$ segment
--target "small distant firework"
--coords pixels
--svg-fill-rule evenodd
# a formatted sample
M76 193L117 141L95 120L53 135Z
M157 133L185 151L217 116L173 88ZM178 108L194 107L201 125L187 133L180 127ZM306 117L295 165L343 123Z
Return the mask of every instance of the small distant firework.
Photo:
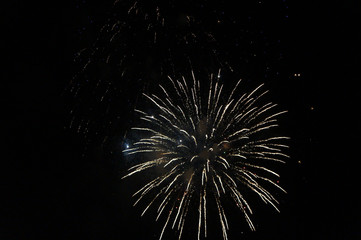
M268 168L270 162L284 163L284 159L289 157L281 150L288 147L284 142L288 137L276 135L272 129L278 126L276 117L287 111L278 112L274 110L277 105L270 102L262 104L260 100L268 91L261 91L263 84L248 93L239 94L240 79L231 93L225 97L223 86L220 82L220 72L210 75L208 93L201 91L200 81L195 76L192 70L192 81L188 81L185 77L175 80L169 77L170 84L174 87L168 89L160 85L162 96L143 94L154 106L156 111L151 114L136 109L144 125L131 128L140 133L140 139L122 152L128 155L135 154L137 160L142 162L130 168L124 178L149 169L158 169L158 175L136 192L133 196L137 197L136 204L143 199L148 202L142 214L143 215L152 205L156 205L157 212L156 221L164 213L166 219L159 238L162 239L165 230L168 225L177 230L181 239L188 211L193 204L198 205L198 239L207 236L208 205L213 201L217 209L220 226L222 230L223 239L228 239L227 234L229 226L223 204L226 197L232 199L243 215L251 230L256 230L250 218L252 210L244 194L250 191L256 194L264 202L271 205L278 211L277 206L278 202L267 188L273 186L281 191L286 192L277 183L278 174L272 170Z
M206 26L200 18L189 13L186 4L179 0L176 4L166 1L153 1L143 0L139 1L128 0L124 1L115 1L112 10L112 14L104 25L100 28L95 41L90 42L88 47L81 50L76 56L76 61L80 69L69 84L67 91L74 100L70 112L71 118L69 127L75 129L89 141L105 142L113 137L113 133L119 133L119 126L123 126L119 115L129 114L133 110L142 89L152 82L156 82L163 75L175 74L178 70L174 66L186 66L191 59L194 64L201 62L203 67L207 66L206 61L210 61L209 65L215 63L217 67L223 67L218 63L219 53L216 49L214 36L208 28L212 28L208 22ZM140 89L129 96L125 89ZM202 61L197 60L201 55Z

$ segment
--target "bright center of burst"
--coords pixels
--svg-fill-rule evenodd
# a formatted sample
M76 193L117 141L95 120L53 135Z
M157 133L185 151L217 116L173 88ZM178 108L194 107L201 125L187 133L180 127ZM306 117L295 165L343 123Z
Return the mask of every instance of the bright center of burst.
M213 144L211 145L202 145L197 147L196 152L196 156L192 162L193 162L194 168L198 170L202 170L206 166L207 162L211 164L217 157L218 156L222 155L226 152L222 145L218 146L217 144Z

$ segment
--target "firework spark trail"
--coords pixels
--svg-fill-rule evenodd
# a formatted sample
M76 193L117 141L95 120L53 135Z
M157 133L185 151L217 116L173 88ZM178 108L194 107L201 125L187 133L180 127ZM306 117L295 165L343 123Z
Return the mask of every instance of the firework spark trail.
M260 104L260 99L267 91L259 93L263 86L262 84L249 93L242 94L240 98L235 98L241 79L236 85L225 102L222 96L223 86L220 82L220 71L217 76L211 75L208 94L205 100L201 100L200 82L192 72L192 86L188 86L187 81L184 77L176 81L169 77L174 93L170 92L165 87L160 86L164 96L143 94L155 107L158 111L158 115L150 115L143 111L135 110L141 115L140 119L145 123L145 127L133 127L133 131L139 131L143 137L123 152L128 155L133 154L144 157L148 156L147 160L130 168L124 178L151 168L158 168L165 172L146 184L132 196L139 196L134 205L147 196L155 193L142 212L142 216L148 209L159 200L156 221L169 208L168 214L159 239L161 239L168 224L179 231L179 240L181 238L191 201L198 201L198 239L207 236L207 201L215 201L224 240L228 239L227 232L229 227L222 201L222 196L227 196L231 198L242 213L251 230L256 230L249 215L253 213L250 206L245 197L241 192L245 189L251 190L265 203L270 205L278 211L277 206L278 202L263 184L271 185L285 192L272 178L278 178L279 174L263 165L265 161L284 163L288 155L281 151L289 146L281 143L289 138L274 135L267 130L278 126L276 117L287 111L272 112L277 105L272 103Z

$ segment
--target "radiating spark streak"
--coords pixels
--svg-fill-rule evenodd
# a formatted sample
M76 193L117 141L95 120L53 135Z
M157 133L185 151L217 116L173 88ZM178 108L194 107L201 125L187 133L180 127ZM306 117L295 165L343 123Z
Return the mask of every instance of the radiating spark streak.
M228 136L227 135L227 139L230 138L231 138L241 133L249 131L250 129L245 128L243 129L242 129L238 131L237 131L234 133Z
M152 206L157 206L156 222L164 212L166 217L159 239L161 240L168 225L179 232L178 240L184 231L187 213L194 207L198 212L197 236L198 240L207 236L207 221L212 218L212 209L207 209L209 200L216 203L220 226L224 240L228 239L227 231L229 227L224 209L222 205L224 196L232 199L243 215L251 231L256 230L249 214L254 214L242 190L248 189L258 197L263 202L270 205L278 212L278 202L265 185L284 192L287 192L272 179L279 178L279 174L271 168L270 163L286 163L282 160L290 157L282 151L289 146L283 143L289 137L275 136L269 129L277 127L277 117L288 111L275 112L277 105L271 102L261 103L263 97L268 91L261 90L263 83L248 93L239 93L241 80L239 80L226 99L224 94L226 90L220 79L220 70L217 75L210 74L209 86L204 94L201 91L200 82L192 69L191 74L192 81L187 81L186 76L174 80L168 77L173 89L159 85L162 95L150 94L143 93L144 98L152 104L154 110L151 115L142 110L134 110L140 114L141 126L131 128L139 133L140 140L131 142L133 147L122 150L123 154L141 156L144 162L137 164L130 168L123 178L129 177L138 173L157 169L155 178L147 183L132 195L137 198L134 205L147 201L141 216L145 214Z
M152 97L157 100L166 107L165 110L171 114L172 116L176 116L175 115L164 101L157 96L153 94L152 93Z
M159 163L159 161L165 159L163 157L150 161L143 163L138 164L129 168L128 171L141 167L154 164L155 163Z
M243 159L247 159L247 157L240 154L230 154L229 156L242 158Z
M186 214L186 210L188 206L189 202L189 196L191 195L187 195L186 191L185 193L184 191L183 196L185 200L184 201L185 207L180 208L182 209L181 215L180 213L180 218L178 222L177 230L180 230L181 227L185 216ZM181 236L181 233L180 234Z
M234 187L237 187L237 185L233 178L229 176L226 172L222 173L231 181Z
M143 95L147 97L150 100L161 110L166 114L167 114L171 115L175 120L176 118L176 116L168 109L164 107L163 107L159 104L151 97L143 93Z
M265 130L267 130L274 127L278 127L278 124L271 124L273 125L269 125L261 128L259 126L261 125L257 126L259 128L255 128L257 127L251 129L251 131L250 131L245 135L249 135ZM263 123L262 125L266 124L267 123Z
M183 133L185 135L190 138L191 137L189 133L186 131L182 129L180 129L179 132Z
M251 122L251 121L260 116L264 113L273 108L277 106L277 104L270 105L272 104L270 103L269 103L258 109L244 119L244 122L247 123ZM269 119L265 119L266 122ZM271 106L268 106L269 105Z
M183 75L182 78L185 88L187 91L188 93L189 91L188 86L187 85L186 80Z
M134 205L136 205L143 196L153 188L160 185L160 184L172 175L175 171L173 170L166 174L160 177L159 177L147 184L142 188L134 194L133 195L133 196L138 194L138 193L142 192L140 198L136 201Z
M212 175L212 180L214 188L216 189L217 195L219 198L221 196L218 186L214 178L214 175ZM214 174L214 170L212 167L212 171Z
M169 75L168 78L172 83L173 85L173 87L179 97L181 97L181 96L173 80Z
M144 128L134 127L130 129L134 130L147 131L148 131L155 134L162 134L152 129L146 128Z
M163 191L164 187L153 199L147 206L142 213L141 215L142 217L145 213L157 198L162 194L163 194Z
M128 174L122 177L123 178L125 178L132 175L136 173L144 170L148 168L152 167L157 164L156 162L152 163L154 162L151 163L143 164L140 166L135 170L134 170Z
M213 84L212 83L213 79L213 75L211 73L210 82L210 86L208 94L207 109L207 121L209 118L210 108L211 100L212 92L212 88Z
M166 167L173 162L184 158L180 157L175 157L177 158L170 159L170 161L166 163L163 167L165 168Z
M231 104L232 104L233 100L231 102L226 105L220 118L218 121L217 125L216 126L217 129L221 123L228 108Z
M144 115L148 115L146 113L140 110L136 109L134 109L134 111L140 113Z
M175 225L180 212L182 208L183 203L186 195L184 193L181 200L181 201L179 205L177 213L173 223L172 228L174 228L174 224Z
M159 238L159 240L161 240L164 233L166 227L169 221L170 217L173 212L174 204L173 206L169 213L166 221L163 227L161 234Z
M183 110L180 106L177 106L177 107L180 111L181 112L184 119L185 121L187 118Z
M288 145L273 143L267 143L263 145L278 147L281 148L289 148L289 146Z
M190 159L190 163L191 162L196 158L200 156L196 155L194 156Z
M275 201L278 205L278 203L272 196L272 195L263 188L260 186L254 183L247 180L248 183L246 184L245 185L249 187L252 190L259 195L259 196L266 204L269 203L279 212L278 208L274 205L272 201Z
M216 99L218 100L216 100L214 108L217 109L220 97L223 87L223 85L221 85L220 89L219 89L217 98Z
M180 145L178 145L177 148L184 148L188 149L190 148L182 144Z
M217 162L224 166L225 169L228 169L228 166L222 161L215 160L215 162Z
M163 200L159 206L158 211L157 209L158 214L156 220L157 221L164 209L168 202L167 200L169 200L169 196L173 193L174 189L170 189L172 190L165 196Z
M181 173L177 175L176 176L168 186L166 190L167 192L169 188L170 189L174 183L179 177L183 175L183 173Z
M185 218L188 212L189 206L190 201L191 197L188 197L187 202L184 209L185 209L184 211L184 215L182 216L182 220L179 222L182 223L178 226L180 226L179 229L180 227L179 240L180 240L182 235L183 230L185 221Z
M228 227L226 223L226 220L223 209L221 205L220 201L218 197L215 197L217 205L218 211L218 213L222 229L223 238L226 240L228 239L227 234L227 229Z
M265 150L276 151L278 152L281 151L281 150L277 148L273 148L265 145L260 144L258 145L253 145L254 148L260 148Z
M161 85L159 83L159 87L162 89L165 94L168 100L169 98L170 100L170 97L168 93L165 88Z
M226 144L230 142L228 140L224 140L217 144L217 148L218 147L221 145L226 143Z
M248 108L243 109L242 112L235 117L235 122L236 124L240 122L245 118L251 113L254 112L255 109L256 111L257 107L253 107L255 108L252 108L249 110L248 109ZM248 111L246 112L245 112L247 109Z
M191 122L193 131L196 131L196 129L192 118L189 118L190 122Z
M286 154L285 154L278 152L267 152L267 154L272 155L277 155L282 156L288 158L290 158L290 156L289 156Z
M178 164L171 169L171 171L173 171L177 169L179 167L185 164L185 162L182 162Z
M230 166L230 165L226 159L221 156L218 156L218 158L222 160L226 165L226 168L229 168Z
M201 228L202 212L202 195L200 195L199 202L198 213L199 211L198 224L198 240L200 240L200 232Z
M221 105L218 109L217 113L215 117L215 119L212 127L215 128L216 123L218 119L218 117L222 109L223 105Z
M287 111L281 111L283 112L279 112L270 116L264 119L267 120L273 118L280 115L289 112Z
M206 188L204 188L203 191L203 205L204 221L204 233L206 238L207 236L207 214L206 209L207 211L206 204L207 199L206 196Z
M187 185L186 190L186 191L183 195L180 203L178 209L176 216L173 223L172 227L173 229L176 222L180 212L181 211L184 200L187 195L186 192L190 191L189 190L190 185L192 181L192 179L194 175L194 173L193 173L190 178ZM181 219L179 220L180 222L181 220ZM180 217L182 218L182 216Z
M280 186L271 180L267 178L260 176L247 170L245 171L244 169L243 171L248 173L255 177L256 178L261 179L270 183L282 191L286 193L287 193L286 190L285 190Z
M280 175L275 172L267 168L251 164L247 163L242 163L243 165L254 168L260 169L265 171L271 173L276 176L279 177L279 176Z
M240 79L235 86L232 91L227 101L227 103L230 102L231 98L232 98L234 93L238 87L238 86L242 80L243 79Z
M220 183L221 187L223 191L224 194L225 192L225 191L221 177L218 175L216 175L216 176Z
M285 163L285 161L275 158L273 158L262 156L254 156L253 158L257 159L261 159L273 161L283 163Z
M138 2L136 0L135 2L130 8L128 11L128 13L129 15L131 11L136 8Z
M128 149L128 151L124 151L126 150L122 151L128 154L128 155L141 153L154 152L156 151L153 149L141 150L137 150L133 152L129 152L135 149L134 148L132 149Z
M254 93L262 87L265 85L263 84L260 85L256 88L249 94L248 94L247 98L251 97Z

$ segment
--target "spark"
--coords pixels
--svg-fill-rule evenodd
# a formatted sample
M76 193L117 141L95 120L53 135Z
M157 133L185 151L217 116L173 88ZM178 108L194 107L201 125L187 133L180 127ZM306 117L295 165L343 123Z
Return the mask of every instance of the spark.
M181 240L188 212L192 201L197 203L198 218L197 231L197 238L207 237L207 222L211 217L207 208L209 200L216 203L220 226L224 240L228 239L227 232L229 228L226 212L222 201L224 196L232 199L252 231L256 229L250 217L253 212L247 198L242 192L246 188L258 196L264 203L268 203L278 212L278 201L264 185L272 186L281 191L286 192L279 184L279 175L264 162L276 163L284 163L284 159L290 157L282 151L289 146L283 143L290 138L276 135L270 130L278 126L276 117L287 111L275 112L276 104L259 102L268 91L261 92L262 84L249 93L238 94L241 79L229 95L225 96L219 72L210 76L208 94L201 94L200 81L192 71L192 80L188 82L186 78L182 77L178 80L168 77L173 88L168 89L160 85L163 94L159 96L152 94L143 94L146 99L152 103L156 111L149 115L144 111L136 110L143 122L143 126L133 127L133 131L138 131L142 138L130 146L128 144L123 151L126 155L134 154L144 161L128 169L128 173L123 178L154 168L163 169L154 179L147 183L132 196L139 196L134 205L148 196L153 196L147 203L142 215L154 204L158 204L156 221L165 213L166 217L159 239L161 240L168 225L177 231ZM139 156L148 156L143 158Z

